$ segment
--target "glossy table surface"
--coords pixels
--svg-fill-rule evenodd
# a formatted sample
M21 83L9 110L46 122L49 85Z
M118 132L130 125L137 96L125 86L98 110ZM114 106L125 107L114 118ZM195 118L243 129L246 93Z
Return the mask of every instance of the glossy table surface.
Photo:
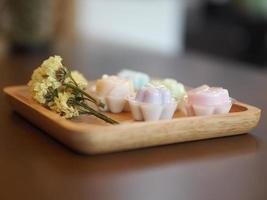
M257 128L249 134L244 135L164 146L111 154L92 156L88 156L77 154L51 138L42 131L12 111L3 93L0 93L0 200L18 199L63 200L78 199L95 199L134 200L138 199L153 200L163 199L208 200L248 200L252 199L263 200L267 199L267 116L265 112L267 108L267 97L266 93L267 79L267 70L247 65L193 53L189 53L178 56L168 56L157 53L151 53L99 43L88 43L84 42L76 45L72 50L59 50L58 52L65 58L64 63L84 73L88 79L97 79L102 73L113 74L123 68L130 68L144 71L155 77L173 77L188 85L197 86L204 83L211 85L219 85L229 89L231 96L239 100L259 107L263 110L261 120ZM47 55L15 55L0 59L0 87L11 85L25 84L29 79L32 71Z

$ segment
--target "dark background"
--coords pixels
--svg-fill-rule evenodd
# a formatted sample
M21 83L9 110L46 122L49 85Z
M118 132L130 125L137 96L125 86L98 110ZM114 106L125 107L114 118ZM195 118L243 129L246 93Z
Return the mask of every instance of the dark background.
M264 1L237 1L231 0L219 1L206 0L202 1L193 1L187 12L186 33L186 46L187 50L192 50L229 59L252 63L258 66L262 66L266 65L267 51L267 31L267 12L266 7L267 1L263 0Z

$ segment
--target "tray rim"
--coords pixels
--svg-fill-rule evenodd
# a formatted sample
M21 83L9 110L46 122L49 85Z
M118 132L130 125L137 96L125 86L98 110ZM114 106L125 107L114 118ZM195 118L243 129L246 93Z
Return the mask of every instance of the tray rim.
M158 126L155 124L159 124L159 121L149 122L143 122L125 123L117 125L104 125L88 124L82 122L78 124L69 120L65 119L61 117L57 114L37 103L36 104L32 104L24 100L15 93L15 91L24 89L28 86L24 85L20 85L16 86L9 86L4 88L4 92L10 97L30 108L44 117L51 122L56 123L58 128L66 130L69 132L79 133L90 139L93 144L97 132L114 132L118 131L121 132L125 131L130 128L134 128L139 129L143 127L149 127ZM226 117L229 118L235 118L241 115L248 118L252 115L256 116L255 117L255 124L249 128L250 130L256 127L260 119L261 111L260 109L254 106L243 103L237 101L235 104L242 107L246 108L246 110L239 112L235 112L224 114L215 115L207 116L201 116L185 117L177 118L170 120L160 120L160 124L164 125L168 125L173 124L193 121L210 120L219 120ZM90 151L86 150L85 153L98 153L98 150L91 149ZM53 134L49 133L49 131L44 131L51 135L52 135L62 142L60 138L58 138ZM82 152L85 150L80 149L77 146L73 148ZM69 142L63 141L64 144ZM74 145L66 144L69 146L73 146ZM155 145L148 145L151 146L157 146Z

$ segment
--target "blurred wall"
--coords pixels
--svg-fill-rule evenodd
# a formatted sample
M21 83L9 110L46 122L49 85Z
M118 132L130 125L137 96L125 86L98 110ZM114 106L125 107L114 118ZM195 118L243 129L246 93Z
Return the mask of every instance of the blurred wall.
M158 51L169 53L175 53L183 50L184 14L184 0L107 0L77 0L76 3L77 27L77 31L80 36L85 37L106 40L110 42Z

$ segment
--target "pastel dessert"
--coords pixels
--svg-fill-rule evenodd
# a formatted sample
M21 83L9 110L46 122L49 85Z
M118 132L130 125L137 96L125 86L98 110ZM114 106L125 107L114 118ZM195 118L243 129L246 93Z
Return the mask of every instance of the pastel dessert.
M142 72L139 72L131 70L123 69L125 70L120 71L118 74L118 76L125 79L130 80L133 82L134 88L136 91L140 89L150 81L150 77L146 74Z
M181 83L176 81L175 79L167 78L168 79L158 80L152 80L150 83L155 86L159 86L162 85L169 89L173 98L177 99L175 100L180 100L186 95L186 91L184 85Z
M122 112L127 102L126 99L127 96L131 95L134 91L133 85L132 81L126 80L116 76L112 76L104 75L101 77L103 78L96 81L95 89L95 93L102 102L106 105L104 109L102 110L106 111L110 111L113 113L118 113Z
M166 87L160 86L161 87L157 87L150 85L146 85L137 92L135 96L132 96L128 97L128 100L130 107L134 120L141 121L153 121L166 119L170 119L172 118L177 106L177 103L174 98L173 99L170 92Z
M191 116L205 116L209 115L218 114L228 113L230 110L232 105L232 101L230 97L229 96L228 90L220 87L209 87L208 85L204 85L197 88L188 91L187 96L185 99L185 107L188 115Z

